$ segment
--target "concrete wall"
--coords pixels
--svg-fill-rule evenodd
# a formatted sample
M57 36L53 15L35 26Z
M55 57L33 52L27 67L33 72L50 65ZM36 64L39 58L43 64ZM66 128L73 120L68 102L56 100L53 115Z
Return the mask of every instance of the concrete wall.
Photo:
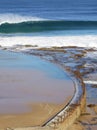
M76 92L73 98L70 103L69 103L67 107L65 107L62 111L58 113L56 117L47 123L46 125L54 129L62 130L66 130L69 126L73 124L75 120L79 117L83 110L85 110L86 102L86 96L84 84L82 82L78 82L76 79L75 83L76 87Z
M86 101L86 96L85 87L80 78L76 80L77 77L73 79L74 83L75 83L75 87L76 89L74 97L72 99L69 104L54 117L49 121L44 124L43 126L39 127L35 127L19 128L12 129L10 128L5 129L7 130L65 130L74 123L75 120L80 116L81 112L85 109Z

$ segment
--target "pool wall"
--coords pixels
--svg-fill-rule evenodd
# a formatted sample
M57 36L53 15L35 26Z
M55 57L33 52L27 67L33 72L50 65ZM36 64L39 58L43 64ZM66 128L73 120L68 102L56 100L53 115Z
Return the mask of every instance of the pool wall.
M43 126L35 127L19 128L13 128L15 129L8 128L5 130L67 130L67 128L71 126L74 122L80 115L85 109L86 105L86 94L85 87L81 79L82 78L76 77L74 78L73 79L73 80L75 84L75 88L76 90L72 99L68 104L67 106L66 106L57 114L51 119L45 123L44 122Z
M86 96L85 87L81 80L80 79L78 80L74 79L75 83L74 81L76 89L74 96L68 105L60 112L50 121L46 124L48 126L54 129L65 130L73 124L75 120L79 117L82 112L85 111L86 101Z

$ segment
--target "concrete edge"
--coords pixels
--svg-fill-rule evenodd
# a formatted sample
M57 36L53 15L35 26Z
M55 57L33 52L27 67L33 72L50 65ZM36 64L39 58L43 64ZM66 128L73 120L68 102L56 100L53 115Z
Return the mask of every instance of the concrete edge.
M54 118L45 125L50 127L50 128L63 130L63 129L65 130L74 123L75 120L79 117L83 110L85 110L86 102L86 94L84 84L80 82L77 81L79 80L74 79L76 90L74 97L72 99L68 105L68 106L65 107L61 112L57 114L55 118Z
M72 79L75 85L75 91L74 95L72 99L68 104L68 105L63 108L59 113L47 122L44 124L43 125L43 126L32 127L18 128L7 128L4 130L64 130L62 129L67 130L67 128L73 124L74 122L80 115L85 108L86 104L86 94L85 87L83 83L81 78L76 76L74 75L76 74L71 73L73 72L69 70L65 68L65 72L67 70L67 71L69 74L69 75ZM2 130L1 128L0 130Z
M76 90L74 95L72 99L68 104L67 106L62 109L59 113L50 120L44 124L43 125L43 126L36 127L32 127L18 128L8 128L5 130L63 130L63 129L65 130L73 124L75 120L79 117L83 110L85 110L86 102L86 96L85 87L81 79L79 78L73 77L73 79L75 86Z

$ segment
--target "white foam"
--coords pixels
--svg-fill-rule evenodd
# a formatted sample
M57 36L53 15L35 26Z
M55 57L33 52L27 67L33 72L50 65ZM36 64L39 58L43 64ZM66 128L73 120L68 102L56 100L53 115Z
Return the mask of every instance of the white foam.
M85 84L97 84L97 81L84 81Z
M47 20L42 18L29 16L21 15L14 14L8 13L4 14L0 14L0 25L4 23L19 23L29 21L36 21Z
M0 36L0 45L2 46L6 46L21 45L36 45L40 47L46 47L59 46L57 47L66 46L71 46L86 47L97 47L97 35L82 35L80 36L11 36L7 37L9 36L3 36L5 37Z

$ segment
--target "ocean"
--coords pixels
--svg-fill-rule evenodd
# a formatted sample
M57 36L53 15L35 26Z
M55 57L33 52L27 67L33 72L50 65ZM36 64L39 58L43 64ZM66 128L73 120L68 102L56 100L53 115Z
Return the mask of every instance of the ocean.
M91 47L97 47L97 1L95 0L0 0L0 46L4 46L25 45L30 44L35 46L36 45L40 47L62 46L70 46Z

